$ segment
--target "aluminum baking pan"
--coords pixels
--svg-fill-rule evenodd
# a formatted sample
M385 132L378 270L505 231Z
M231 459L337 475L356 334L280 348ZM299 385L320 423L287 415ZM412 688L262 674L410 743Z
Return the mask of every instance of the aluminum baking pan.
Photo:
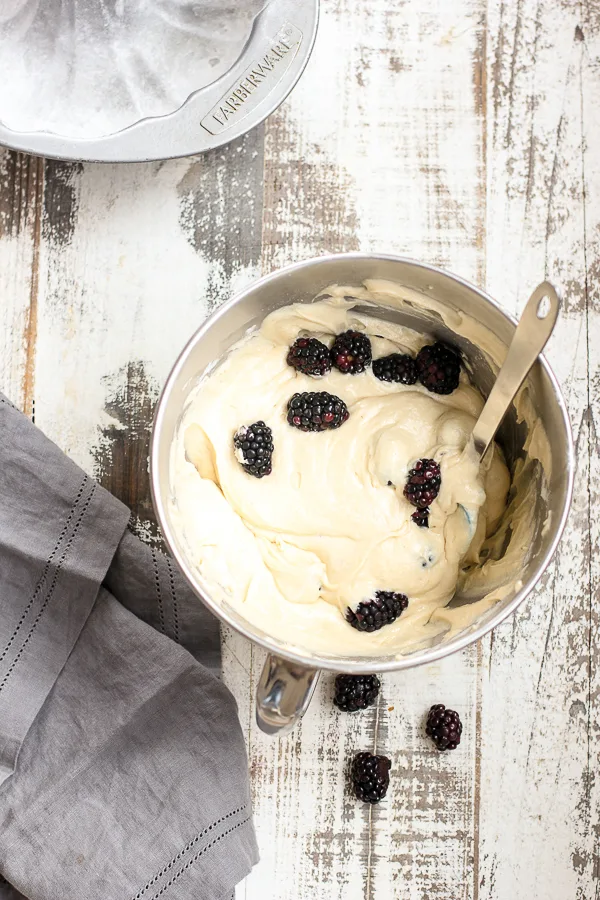
M81 138L66 137L47 131L15 131L0 123L0 144L30 153L54 158L106 162L135 162L178 157L201 153L232 141L259 124L280 105L298 81L307 63L315 40L318 22L319 0L272 0L255 20L250 38L237 62L215 82L195 92L175 111L167 115L143 119L131 126L105 137Z

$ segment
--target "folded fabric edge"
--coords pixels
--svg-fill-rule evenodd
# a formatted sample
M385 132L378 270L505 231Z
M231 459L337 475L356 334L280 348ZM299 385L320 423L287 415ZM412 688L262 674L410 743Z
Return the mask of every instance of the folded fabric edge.
M129 510L75 465L18 410L0 394L3 424L7 437L3 454L44 455L49 460L48 502L60 500L65 510L64 524L32 594L12 597L18 619L12 632L6 634L6 646L0 646L0 785L13 774L23 741L64 666L94 605L102 582L129 521ZM41 510L45 499L38 494L35 499ZM11 603L11 596L4 596L4 603ZM45 527L40 516L40 528Z
M148 624L188 650L196 659L215 674L220 674L221 656L219 622L194 593L172 559L155 548L142 543L130 530L126 530L120 542L103 583L120 603Z
M0 874L0 900L28 900L19 892Z
M67 544L56 568L56 576L42 585L33 610L36 614L28 628L23 632L12 656L7 658L5 667L0 671L0 720L4 733L9 736L2 742L6 752L0 760L0 785L14 770L22 743L68 658L97 598L101 583L128 522L129 514L125 506L108 504L95 483L90 482L89 500L80 517L76 519L71 542ZM92 544L94 548L96 575L79 581L73 579L69 597L58 585L72 560L75 567L79 567L86 544ZM44 667L33 685L28 675L28 659L44 660ZM62 628L63 641L49 640L48 633L44 627L50 620L53 633ZM98 538L98 519L105 520L104 540Z

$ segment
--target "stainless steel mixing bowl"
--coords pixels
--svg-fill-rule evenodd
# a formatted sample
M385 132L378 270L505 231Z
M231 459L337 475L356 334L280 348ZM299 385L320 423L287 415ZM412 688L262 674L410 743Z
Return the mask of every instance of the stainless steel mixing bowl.
M332 283L357 287L369 279L383 279L417 292L424 303L407 302L398 307L383 303L368 312L459 345L468 362L473 381L487 397L515 328L515 321L492 299L468 282L438 269L404 258L351 254L316 258L285 268L258 281L217 310L193 336L175 364L165 386L157 408L151 447L151 482L157 516L170 549L194 591L218 617L270 652L257 692L257 718L262 729L272 734L288 731L307 708L321 668L350 673L383 672L429 663L463 648L482 637L517 609L548 566L562 533L570 505L574 465L572 437L565 402L552 371L542 356L524 385L547 437L552 459L551 472L544 472L542 462L531 458L530 476L539 482L529 556L517 571L509 572L504 587L504 596L471 624L456 633L449 631L416 648L393 650L379 657L354 657L334 652L317 656L307 648L284 643L245 620L237 609L215 598L189 558L186 547L172 520L173 495L170 480L170 451L188 397L203 372L251 328L258 326L269 312L296 301L309 302ZM518 458L527 459L528 424L518 420L515 409L506 417L498 438L511 467ZM485 354L460 331L461 316L484 327L497 339ZM460 605L478 598L456 595L451 604ZM510 534L502 553L510 546Z

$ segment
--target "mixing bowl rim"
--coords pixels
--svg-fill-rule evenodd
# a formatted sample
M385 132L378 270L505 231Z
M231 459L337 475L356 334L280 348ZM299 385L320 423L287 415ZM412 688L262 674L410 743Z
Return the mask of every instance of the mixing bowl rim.
M478 641L513 614L538 583L553 557L562 536L571 505L574 475L574 448L571 426L566 404L554 372L542 353L538 360L549 379L564 425L567 447L566 471L567 481L564 503L552 542L534 574L520 589L510 603L474 630L411 656L387 659L374 656L351 657L351 662L343 658L322 657L315 654L313 658L283 647L274 638L255 635L249 624L238 623L228 611L221 608L200 583L200 577L194 574L178 547L174 531L170 526L159 483L158 458L162 424L174 384L189 355L213 325L250 294L259 291L270 283L288 275L323 263L367 261L400 263L418 268L446 278L473 292L497 310L516 327L517 319L488 294L462 277L439 267L407 257L390 254L375 254L364 252L351 252L314 257L282 267L252 282L211 313L190 338L175 361L162 390L156 407L150 445L150 482L153 505L166 543L192 590L219 619L244 636L273 654L306 667L357 673L370 673L375 666L378 672L398 671L435 662Z

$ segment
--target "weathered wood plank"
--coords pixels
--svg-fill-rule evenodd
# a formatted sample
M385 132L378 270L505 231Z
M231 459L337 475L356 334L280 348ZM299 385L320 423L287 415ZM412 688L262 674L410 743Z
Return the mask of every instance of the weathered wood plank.
M578 897L593 896L596 900L600 898L600 765L600 648L599 644L600 620L600 451L598 420L600 405L600 251L600 168L595 150L600 140L600 78L597 62L600 57L600 3L596 1L583 5L581 26L576 34L580 47L581 126L582 204L585 251L585 276L583 289L588 325L588 393L589 405L585 417L588 432L589 486L589 568L584 577L583 615L587 617L588 645L584 658L589 674L588 688L580 718L580 727L585 729L586 759L578 797L579 825L577 829L577 841L571 856L571 863L578 876ZM568 714L573 717L571 707Z
M548 352L568 401L578 453L577 477L572 516L558 553L541 586L512 620L499 628L485 645L483 670L479 898L520 897L559 900L569 897L592 898L598 889L597 825L600 811L594 783L598 764L597 695L597 574L591 584L593 548L589 537L592 524L597 542L598 466L593 407L588 386L597 383L598 300L593 275L598 266L598 168L592 149L598 138L598 80L593 58L598 52L598 20L576 4L522 2L517 4L498 1L489 3L489 90L487 256L488 288L512 309L520 309L533 285L545 275L564 288L563 313Z
M2 151L0 158L0 381L2 387L21 408L31 415L33 411L33 378L37 324L38 267L41 235L43 184L43 161L10 151Z
M482 232L484 209L482 58L484 5L477 2L406 4L377 0L366 7L341 0L324 5L316 49L305 76L284 107L267 122L265 142L264 269L324 252L355 249L399 252L449 267L477 281L484 271ZM379 707L358 717L339 716L331 707L332 676L327 676L305 720L293 736L275 744L251 728L250 747L263 863L249 879L244 897L277 896L278 900L423 898L472 897L475 829L475 791L476 649L424 671L386 677ZM344 773L354 752L374 747L392 756L394 771L389 799L377 809L365 809L348 794ZM433 751L423 735L423 713L437 700L456 705L465 721L464 748L450 760Z

